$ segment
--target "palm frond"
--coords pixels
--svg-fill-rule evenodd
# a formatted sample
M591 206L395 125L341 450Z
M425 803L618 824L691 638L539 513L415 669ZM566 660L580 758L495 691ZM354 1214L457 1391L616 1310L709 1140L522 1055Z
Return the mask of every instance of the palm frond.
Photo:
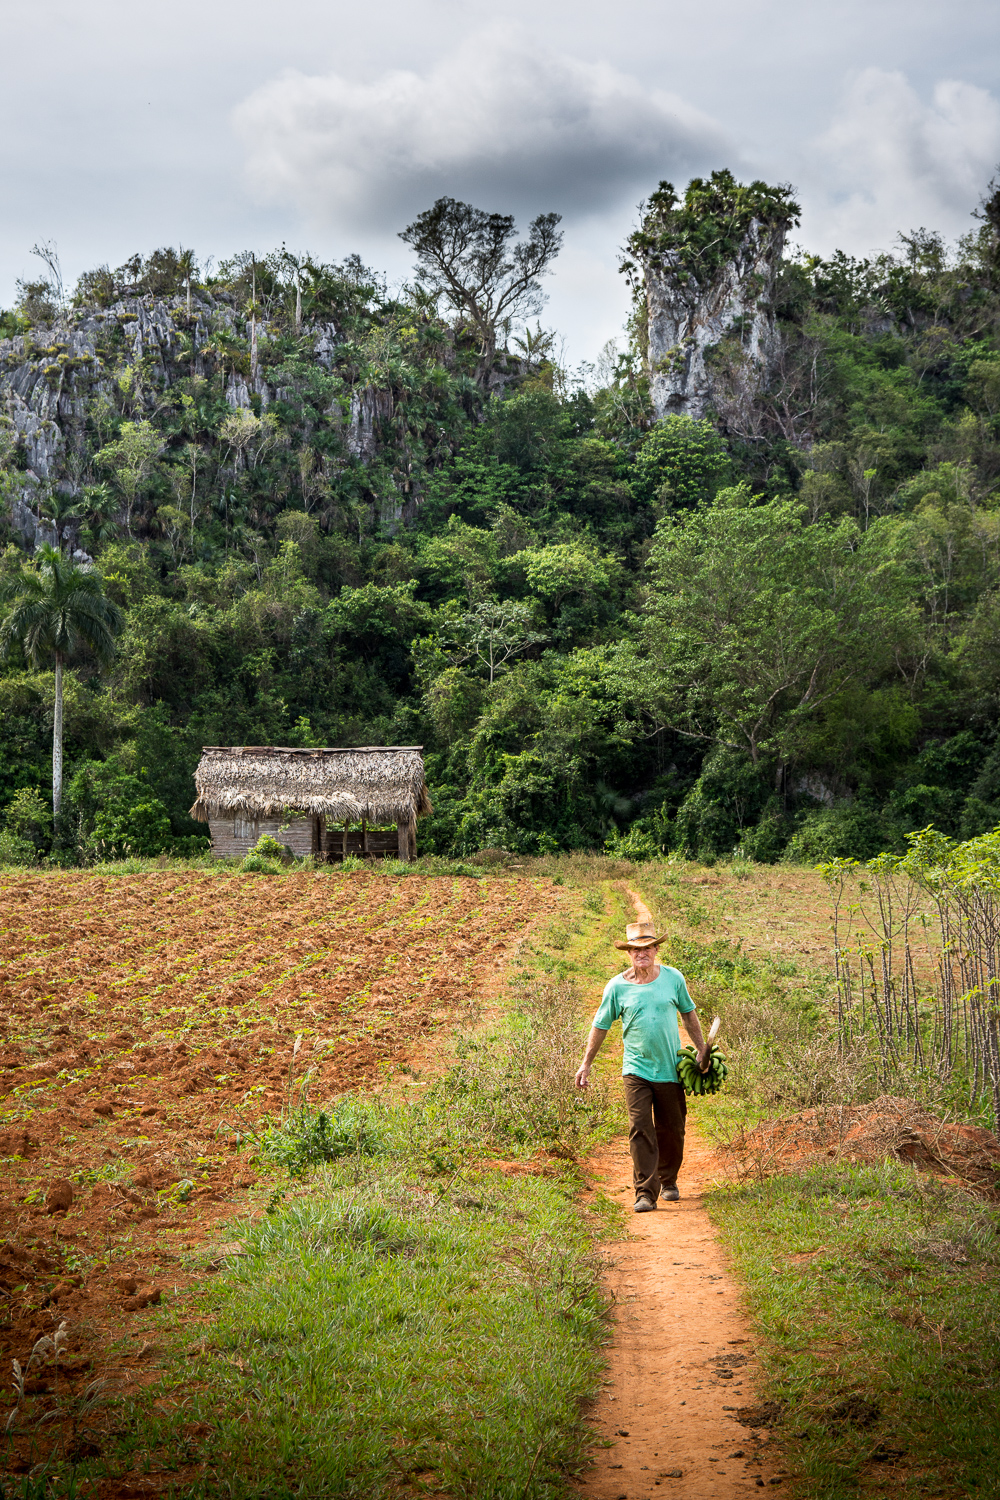
M56 652L68 657L84 642L100 660L106 660L113 654L115 638L125 622L121 611L104 593L103 580L96 571L81 567L47 544L39 548L35 565L25 565L0 587L0 600L13 605L0 630L0 648L5 656L17 639L34 666L39 667L45 658Z

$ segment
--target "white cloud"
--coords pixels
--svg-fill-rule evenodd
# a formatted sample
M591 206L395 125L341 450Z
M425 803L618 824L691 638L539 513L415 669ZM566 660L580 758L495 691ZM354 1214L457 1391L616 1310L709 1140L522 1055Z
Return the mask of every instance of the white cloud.
M924 226L954 238L974 227L970 217L1000 158L1000 102L984 88L952 79L937 83L930 103L924 103L902 73L872 67L863 71L851 84L830 126L816 142L800 174L804 205L802 242L827 253L838 247L859 255L892 247L898 232Z
M246 149L249 186L259 200L294 204L309 224L374 229L401 228L413 214L444 193L502 211L598 215L613 205L646 194L664 175L684 179L692 172L735 161L737 153L718 125L694 107L602 62L590 62L544 50L519 33L495 27L467 38L424 73L396 70L364 83L335 72L318 77L290 71L253 92L234 110L234 125Z

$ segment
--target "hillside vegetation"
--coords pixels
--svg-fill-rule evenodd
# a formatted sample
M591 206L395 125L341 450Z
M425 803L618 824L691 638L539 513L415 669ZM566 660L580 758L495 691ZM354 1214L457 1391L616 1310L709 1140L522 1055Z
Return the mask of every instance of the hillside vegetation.
M595 847L640 858L662 850L805 861L904 848L907 833L928 826L967 839L1000 824L1000 195L989 189L969 235L953 248L922 228L873 261L785 253L769 294L766 368L751 374L740 321L704 357L714 396L706 415L653 414L643 272L627 262L637 297L628 346L571 375L554 360L555 339L538 323L540 278L559 248L555 215L542 215L516 243L513 221L443 200L404 232L419 261L414 285L394 294L354 257L334 266L282 252L237 256L210 274L189 251L164 250L82 276L73 295L64 294L55 257L0 321L2 574L11 579L44 541L94 564L123 620L109 667L80 647L64 673L66 790L55 825L50 802L53 664L12 642L0 676L0 858L22 862L205 849L205 829L188 818L194 768L203 743L424 744L435 815L419 825L421 853L456 855L495 845L526 854ZM792 223L789 195L717 173L679 199L663 184L655 199L656 256L699 286L740 249L713 231L771 196ZM442 222L466 225L482 276L513 292L488 304L466 295L472 263L435 260Z

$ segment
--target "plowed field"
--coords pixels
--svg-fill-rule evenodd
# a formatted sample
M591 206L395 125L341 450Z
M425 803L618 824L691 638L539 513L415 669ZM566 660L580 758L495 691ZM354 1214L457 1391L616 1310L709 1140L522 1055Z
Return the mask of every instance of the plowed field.
M493 994L505 956L533 918L556 907L557 894L548 881L310 875L254 878L178 873L107 878L75 873L0 880L0 1359L25 1358L35 1338L68 1320L80 1377L92 1368L93 1346L166 1286L185 1283L182 1252L211 1242L215 1225L238 1211L255 1179L233 1137L239 1121L279 1113L291 1086L311 1070L311 1097L324 1102L408 1061L433 1055L435 1028L468 1014Z

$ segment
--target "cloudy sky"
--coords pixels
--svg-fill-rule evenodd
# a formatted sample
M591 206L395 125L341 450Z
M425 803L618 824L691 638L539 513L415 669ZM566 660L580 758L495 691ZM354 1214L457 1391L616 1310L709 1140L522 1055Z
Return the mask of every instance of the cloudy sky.
M108 0L0 0L6 66L0 105L4 211L0 223L0 306L13 302L15 279L36 273L30 246L42 238L57 242L68 284L89 267L168 243L193 246L201 259L281 244L335 260L355 249L393 281L405 279L412 261L396 232L443 193L527 219L550 209L563 214L566 236L543 321L565 335L568 360L591 359L620 329L627 304L616 256L640 200L664 176L677 184L719 166L797 186L805 212L796 238L811 250L862 253L892 247L897 232L926 224L954 238L971 227L970 213L1000 159L1000 37L995 0L636 0L511 0L501 9L482 0L383 0L380 6L340 0L175 0L155 7Z

